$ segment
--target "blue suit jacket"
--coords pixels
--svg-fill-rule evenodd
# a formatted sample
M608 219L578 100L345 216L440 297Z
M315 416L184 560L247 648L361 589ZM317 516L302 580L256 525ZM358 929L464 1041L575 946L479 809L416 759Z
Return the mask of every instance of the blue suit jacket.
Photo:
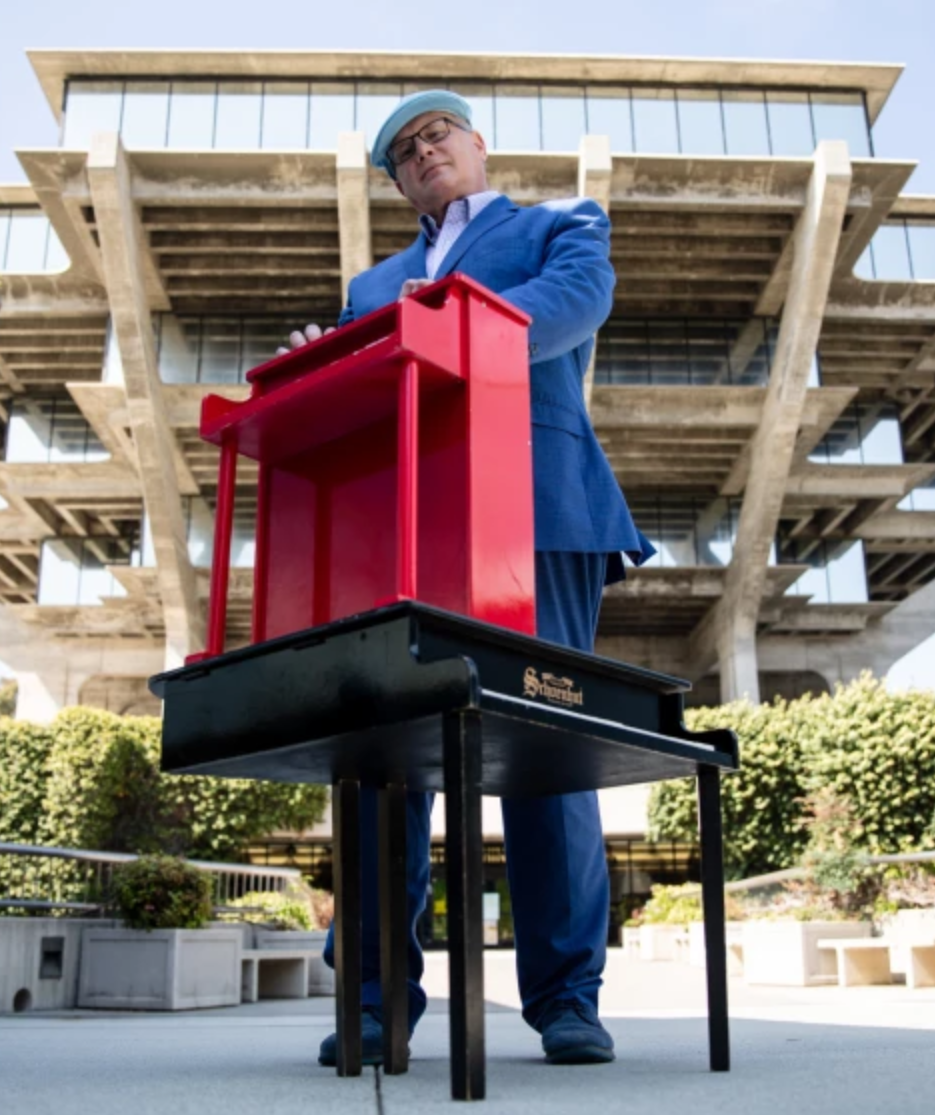
M531 316L529 338L536 550L625 553L638 565L656 551L633 524L625 499L595 435L584 406L582 386L596 332L610 314L615 276L609 260L610 221L598 205L589 199L568 199L522 209L503 195L486 206L466 227L438 267L436 279L456 270L469 275ZM424 233L408 248L354 278L339 322L342 326L395 300L405 279L426 277L426 237ZM612 567L610 580L623 575L619 559Z

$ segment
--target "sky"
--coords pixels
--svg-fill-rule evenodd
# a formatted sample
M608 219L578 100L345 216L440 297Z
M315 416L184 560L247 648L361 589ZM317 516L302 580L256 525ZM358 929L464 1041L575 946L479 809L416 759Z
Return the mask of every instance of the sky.
M135 4L120 0L47 0L34 4L6 2L0 9L0 183L26 181L13 150L57 145L57 126L24 53L27 48L308 49L579 53L899 63L907 67L873 131L877 158L917 159L920 163L906 192L935 194L935 2L931 0L619 0L534 0L472 0L465 5L425 0L356 0L352 3L286 0L204 2L200 0L159 0L159 4ZM935 686L935 637L894 673L898 681Z

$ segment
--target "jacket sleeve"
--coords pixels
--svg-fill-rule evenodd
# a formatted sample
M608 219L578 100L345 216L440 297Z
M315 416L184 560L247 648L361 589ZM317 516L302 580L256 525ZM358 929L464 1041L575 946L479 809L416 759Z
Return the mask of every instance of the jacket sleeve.
M556 358L572 350L592 337L610 314L616 277L609 259L610 221L597 203L588 198L558 207L546 246L540 274L529 281L501 292L501 296L532 317L529 335L530 362L535 363Z
M355 320L355 313L353 307L353 291L355 279L349 283L347 299L347 303L340 312L337 324L339 328L350 323Z

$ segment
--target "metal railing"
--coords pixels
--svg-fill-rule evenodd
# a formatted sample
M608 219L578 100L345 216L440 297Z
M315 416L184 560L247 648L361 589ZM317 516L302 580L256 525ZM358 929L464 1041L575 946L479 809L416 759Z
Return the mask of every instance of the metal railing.
M60 910L85 914L98 913L106 904L116 866L139 859L133 854L38 846L0 842L0 865L8 856L14 860L18 870L9 873L13 880L3 888L11 893L0 893L0 909L14 909L28 912ZM214 878L214 902L216 911L222 911L231 901L251 892L281 892L290 887L304 887L299 869L186 860L190 865L210 873ZM69 872L56 872L49 867L55 861L66 861L73 867Z
M804 868L795 867L725 883L724 892L729 893L770 887L789 881L806 878L807 873ZM862 866L908 863L935 862L935 851L921 851L909 853L893 854L859 857ZM701 895L702 891L700 886L690 889L686 888L681 894L685 897L696 897Z

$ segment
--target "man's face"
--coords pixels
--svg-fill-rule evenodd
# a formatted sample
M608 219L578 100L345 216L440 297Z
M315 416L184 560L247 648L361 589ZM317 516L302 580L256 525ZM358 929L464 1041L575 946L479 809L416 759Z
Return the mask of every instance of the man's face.
M448 136L433 145L416 138L415 154L396 168L398 189L420 213L430 214L438 220L451 201L486 190L486 145L479 133L465 130L461 120L450 125ZM457 119L437 110L422 114L404 127L394 138L394 144L415 134L427 124L440 118L451 120Z

